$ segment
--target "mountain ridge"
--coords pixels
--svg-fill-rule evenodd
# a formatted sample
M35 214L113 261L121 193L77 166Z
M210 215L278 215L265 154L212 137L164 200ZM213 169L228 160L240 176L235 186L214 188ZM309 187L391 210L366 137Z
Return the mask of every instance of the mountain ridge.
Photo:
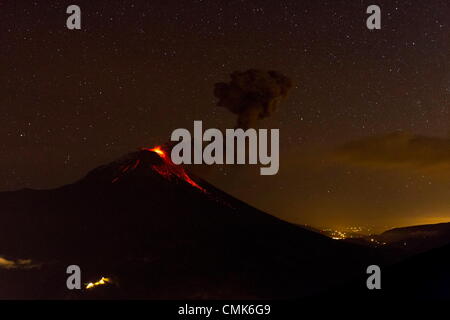
M0 205L2 209L0 228L0 254L14 259L30 259L42 267L28 270L14 269L0 269L0 281L7 284L0 289L0 297L97 299L102 298L176 299L185 298L289 298L305 296L323 290L332 283L339 283L364 269L368 261L377 258L371 249L339 242L281 220L248 205L230 196L172 163L157 148L140 150L91 171L79 181L56 189L35 191L31 190L0 194ZM73 263L79 265L84 274L98 280L106 274L120 283L120 288L97 289L72 293L65 288L65 268Z

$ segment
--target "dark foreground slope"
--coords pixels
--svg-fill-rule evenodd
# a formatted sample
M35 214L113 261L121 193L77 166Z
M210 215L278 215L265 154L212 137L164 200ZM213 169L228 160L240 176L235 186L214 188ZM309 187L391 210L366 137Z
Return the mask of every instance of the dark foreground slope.
M0 255L11 264L0 263L0 298L57 298L61 299L120 298L172 299L181 298L282 298L307 296L346 281L350 277L364 272L368 262L374 263L378 261L367 248L339 242L280 220L253 208L223 193L200 179L191 179L181 168L173 165L162 152L143 150L129 155L118 161L94 170L77 183L53 190L28 190L0 193ZM98 280L103 276L112 278L113 284L88 290L70 291L66 288L66 267L73 264L81 266L83 283Z
M384 295L386 298L393 299L400 297L404 298L421 299L441 299L450 300L450 244L446 246L434 249L407 259L387 270L385 278Z
M353 281L333 290L326 294L322 294L318 296L321 300L336 300L336 291L339 291L339 299L346 301L371 301L377 306L377 300L393 302L435 300L439 301L444 300L450 300L450 244L442 247L432 249L426 252L412 256L396 264L381 268L381 290L368 290L365 284L366 276L361 276Z

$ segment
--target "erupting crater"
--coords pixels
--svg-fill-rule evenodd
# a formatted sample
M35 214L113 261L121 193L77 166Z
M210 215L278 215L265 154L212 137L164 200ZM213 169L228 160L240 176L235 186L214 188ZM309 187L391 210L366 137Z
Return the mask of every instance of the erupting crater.
M176 177L188 183L192 186L196 188L205 193L206 193L206 190L200 186L194 181L191 179L182 166L174 164L171 160L169 155L167 151L160 146L157 146L153 148L142 148L143 151L154 152L163 160L162 164L158 164L152 165L152 169L159 173L160 175L169 180Z

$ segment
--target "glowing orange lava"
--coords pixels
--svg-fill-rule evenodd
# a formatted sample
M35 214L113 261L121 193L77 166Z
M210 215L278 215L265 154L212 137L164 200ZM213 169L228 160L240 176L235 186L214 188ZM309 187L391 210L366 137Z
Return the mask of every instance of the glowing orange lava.
M150 149L144 147L143 150L154 152L160 156L164 161L164 165L156 165L152 166L153 169L166 178L169 179L174 175L188 183L194 187L206 193L206 190L193 181L181 166L175 165L167 154L160 145Z
M158 146L152 149L147 149L150 151L152 151L156 153L161 156L161 157L165 159L166 158L166 154L165 153L161 148L162 147Z
M94 288L98 286L104 285L111 282L112 281L108 278L102 277L99 281L95 282L91 282L86 285L86 289L90 289Z

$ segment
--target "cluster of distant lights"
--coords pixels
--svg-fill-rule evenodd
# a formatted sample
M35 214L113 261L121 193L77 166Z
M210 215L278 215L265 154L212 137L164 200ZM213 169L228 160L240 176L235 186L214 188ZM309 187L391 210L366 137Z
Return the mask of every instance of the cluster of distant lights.
M326 232L330 234L331 238L335 240L342 240L348 238L347 234L338 230L325 230Z
M339 240L351 238L355 238L355 234L360 234L364 232L368 234L372 233L370 228L365 228L357 226L356 227L352 226L353 227L348 227L343 230L331 229L324 229L323 232L324 233L331 237L332 239Z
M335 240L341 240L355 238L359 238L363 237L366 238L366 236L372 234L372 229L367 227L353 226L352 227L348 227L343 230L331 229L324 229L323 232L331 238ZM376 246L383 245L387 243L378 241L375 237L371 237L367 239L374 245Z

